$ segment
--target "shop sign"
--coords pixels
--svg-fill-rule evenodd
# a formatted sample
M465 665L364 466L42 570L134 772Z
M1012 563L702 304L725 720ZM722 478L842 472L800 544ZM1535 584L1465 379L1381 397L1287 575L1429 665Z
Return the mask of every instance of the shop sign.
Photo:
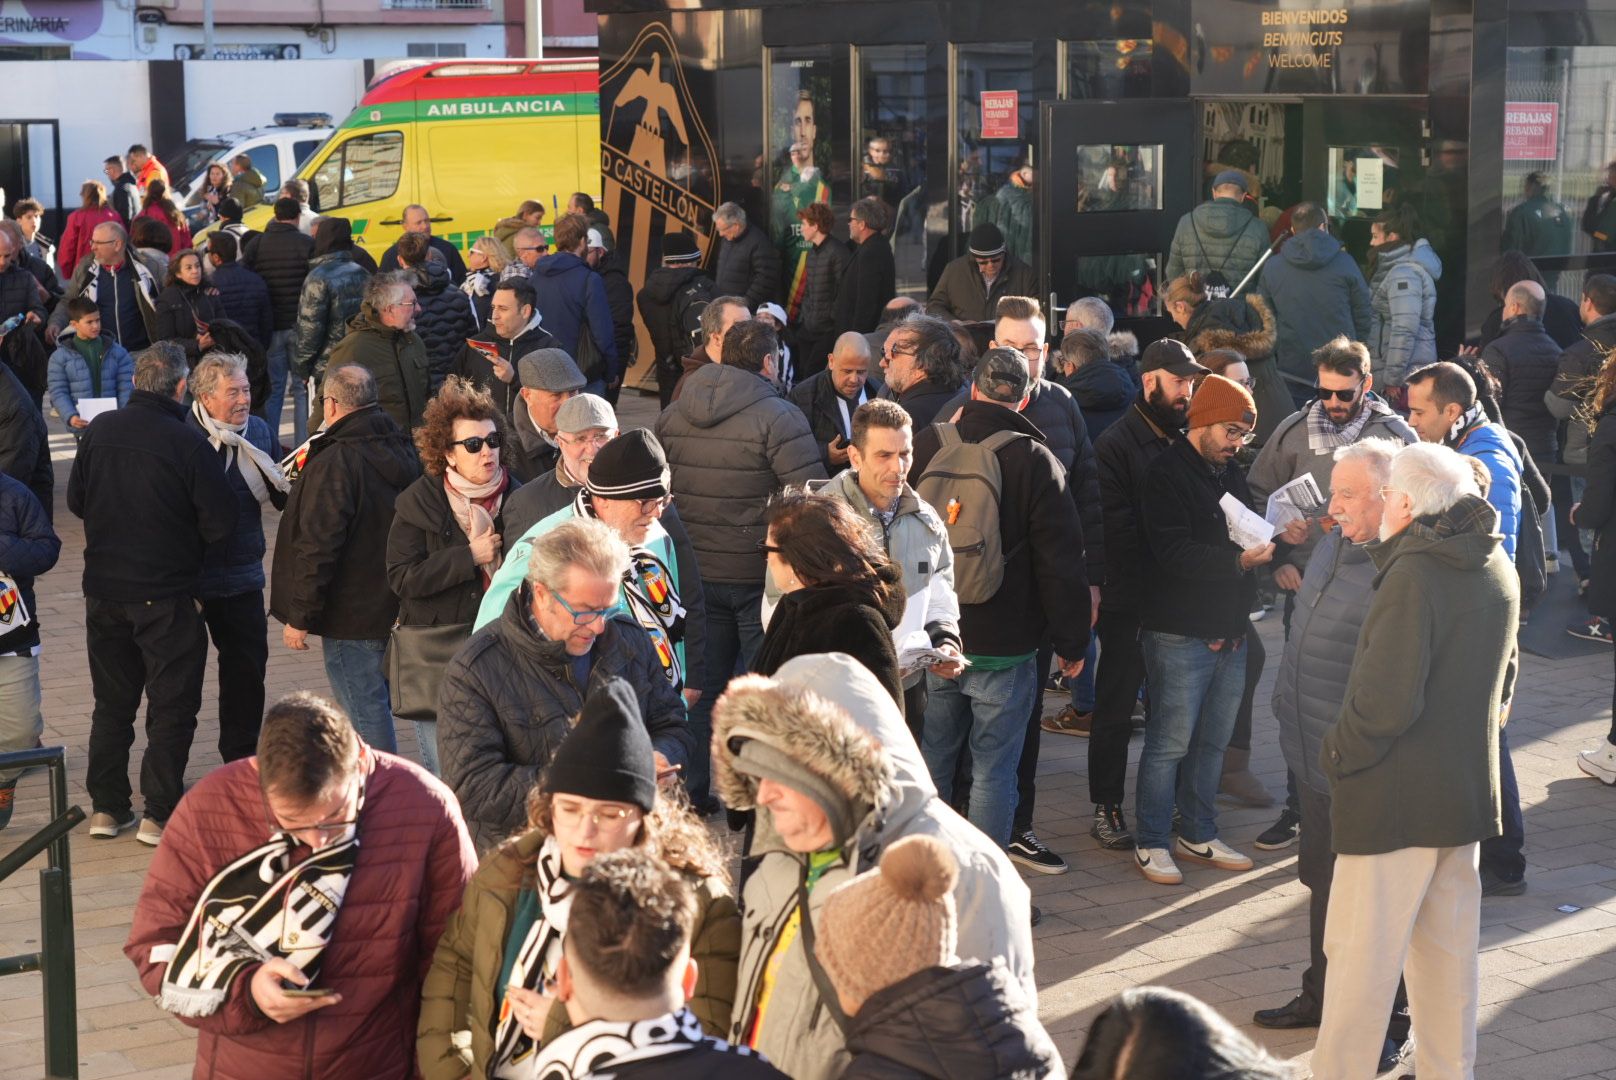
M1193 93L1294 93L1343 95L1424 93L1429 60L1430 6L1419 0L1340 0L1328 5L1312 0L1280 0L1260 4L1242 0L1190 0L1195 37L1181 45L1190 72Z
M1504 121L1504 161L1548 161L1557 158L1559 106L1557 102L1506 102Z
M301 47L295 44L219 44L214 46L215 60L295 60L301 57ZM199 60L205 58L206 50L202 44L178 44L173 47L174 59L178 61Z
M980 97L980 137L984 139L1019 139L1019 96L1016 90L1002 91L982 91Z

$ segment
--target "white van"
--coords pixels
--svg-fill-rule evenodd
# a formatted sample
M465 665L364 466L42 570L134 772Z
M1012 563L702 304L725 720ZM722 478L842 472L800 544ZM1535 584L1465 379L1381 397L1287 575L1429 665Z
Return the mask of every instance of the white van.
M226 165L238 154L246 153L265 179L264 196L266 202L274 201L284 180L294 176L298 168L332 133L332 116L324 113L280 113L274 115L272 125L187 142L181 150L165 163L172 181L172 198L185 214L194 231L202 225L203 207L187 207L186 203L205 181L209 165L217 162Z

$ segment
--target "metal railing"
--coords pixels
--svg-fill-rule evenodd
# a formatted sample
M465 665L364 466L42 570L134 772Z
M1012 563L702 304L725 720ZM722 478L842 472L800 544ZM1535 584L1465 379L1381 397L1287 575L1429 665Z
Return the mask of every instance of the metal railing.
M50 770L51 821L0 859L0 883L48 848L48 865L40 870L41 948L38 952L0 958L0 976L40 971L43 976L45 1069L48 1080L78 1080L78 1059L75 955L69 842L68 835L86 816L79 806L68 807L65 747L50 747L0 754L0 771L45 766Z

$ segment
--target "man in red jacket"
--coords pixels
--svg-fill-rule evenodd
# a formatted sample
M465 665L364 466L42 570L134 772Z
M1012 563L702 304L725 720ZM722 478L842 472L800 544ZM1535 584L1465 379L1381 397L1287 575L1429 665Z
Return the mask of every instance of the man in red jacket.
M200 1031L194 1076L220 1079L358 1077L412 1080L421 985L448 917L458 907L477 860L450 790L411 762L367 747L335 705L301 692L274 704L263 721L257 755L216 768L187 794L174 813L144 883L125 950L159 1005Z

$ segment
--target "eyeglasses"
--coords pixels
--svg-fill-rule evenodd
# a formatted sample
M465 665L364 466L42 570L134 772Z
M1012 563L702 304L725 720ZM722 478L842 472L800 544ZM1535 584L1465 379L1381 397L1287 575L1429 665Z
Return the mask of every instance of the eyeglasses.
M637 511L642 514L665 510L674 500L674 496L670 494L665 496L636 500Z
M546 246L520 246L516 249L520 252L531 252L535 251L542 252L548 249Z
M1344 403L1349 403L1355 399L1363 385L1361 381L1352 387L1345 389L1330 389L1319 387L1314 387L1318 400L1327 401L1332 397Z
M1031 360L1039 360L1044 354L1044 347L1042 343L1035 343L1024 345L1018 345L1006 343L998 347L1006 348L1019 353Z
M598 620L603 620L607 618L616 610L616 606L600 609L587 609L583 610L575 609L558 593L550 590L549 595L570 614L576 626L586 626Z
M1384 499L1390 494L1406 494L1399 489L1389 486L1382 486L1379 490L1381 498Z
M758 542L756 550L760 553L767 554L775 554L779 555L783 554L783 549L769 544L766 539Z
M481 452L485 444L490 448L497 450L502 446L503 438L500 432L496 431L484 436L474 436L459 440L451 441L450 446L462 446L468 453L476 454Z
M1247 430L1234 425L1224 425L1224 431L1226 438L1242 445L1249 445L1256 437L1256 432L1252 430Z
M918 345L903 345L893 344L890 339L885 346L885 352L888 357L909 356L916 356L918 353Z
M120 243L119 242L118 238L96 239L92 238L90 242L92 246L97 246Z
M414 300L409 300L395 303L388 306L395 308L403 308L413 310L419 306L418 302Z
M318 834L325 840L339 837L348 830L357 826L358 818L335 821L328 821L302 826L288 826L281 822L270 807L266 795L261 792L261 799L267 823L272 833L284 832L293 834L313 832ZM344 806L350 802L354 788L358 783L357 777L344 795Z
M637 808L618 806L603 807L587 811L582 806L557 801L552 803L552 817L555 822L569 827L579 827L585 820L593 822L597 829L609 831L619 829L642 815Z
M558 433L558 438L567 445L571 446L588 445L598 449L611 441L612 436L604 433L589 435L578 433Z

